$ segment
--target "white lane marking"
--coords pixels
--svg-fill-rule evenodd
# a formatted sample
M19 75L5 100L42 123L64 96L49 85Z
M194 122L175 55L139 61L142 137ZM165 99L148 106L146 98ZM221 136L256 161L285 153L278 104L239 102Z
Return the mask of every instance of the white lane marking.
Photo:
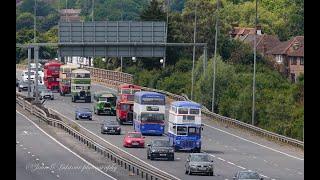
M67 117L59 112L55 110L50 108L51 110L67 119L73 122L82 128L85 129L90 133L96 137L100 139L110 145L122 152L135 158L142 162L143 162L147 165L165 174L172 176L177 179L181 180L180 178L176 177L173 175L159 169L148 163L147 163L141 159L120 148L107 141L101 137L87 129L87 128L84 127L80 124L72 119Z
M235 148L232 149L235 151L237 151L237 149Z
M52 173L54 173L53 169L51 172Z
M28 132L26 131L22 131L26 134L28 134Z
M58 178L61 176L57 175L55 176Z
M33 157L36 155L32 154L32 158Z
M50 135L43 130L36 124L31 120L23 114L16 110L17 114L18 113L30 122L37 128L46 135L62 147L64 148L77 157L86 163L91 166L98 171L105 175L114 180L118 180L117 179L108 174L104 172L100 169L95 166L86 160L76 153L71 150L67 147L62 144ZM38 158L37 160L39 160Z
M222 161L226 161L225 160L219 157L216 158L220 160Z
M274 162L274 166L278 167L279 166L275 163Z
M28 153L29 154L30 154L29 150Z
M252 156L252 158L256 159L257 157L256 156Z
M290 169L288 168L284 168L288 171L290 171Z
M18 144L19 144L19 141L15 142Z
M304 174L301 172L300 172L296 172L300 175Z
M37 159L36 157L36 161L39 161L38 157Z
M235 164L229 161L226 162L230 164L232 165L236 165Z
M247 169L241 166L237 165L237 167L242 169L244 170Z
M215 155L209 154L210 156L215 157Z
M28 149L24 147L23 149L25 150Z
M265 159L264 162L268 163L267 159L266 161Z
M20 148L21 147L24 145L20 144Z
M204 122L204 125L210 128L215 129L221 132L223 132L230 135L245 141L252 143L261 147L263 147L270 150L274 151L292 158L297 159L303 161L304 159L305 158L301 158L288 154L283 152L272 148L266 146L252 141L239 136L233 134L223 130L217 128L206 124Z

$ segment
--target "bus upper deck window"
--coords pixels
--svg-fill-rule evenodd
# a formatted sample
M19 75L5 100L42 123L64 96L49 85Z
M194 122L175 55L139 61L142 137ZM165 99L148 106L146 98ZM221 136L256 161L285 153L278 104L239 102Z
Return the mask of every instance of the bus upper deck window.
M198 109L190 109L190 114L194 114L198 115L200 112L200 110Z
M179 114L188 114L188 108L179 108L178 111Z

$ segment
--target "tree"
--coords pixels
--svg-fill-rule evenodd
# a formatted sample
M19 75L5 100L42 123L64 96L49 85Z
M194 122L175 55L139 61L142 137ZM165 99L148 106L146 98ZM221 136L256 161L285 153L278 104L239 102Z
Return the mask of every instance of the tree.
M23 13L19 14L19 15L16 20L16 30L18 31L22 29L29 29L33 28L34 22L34 18L33 14L27 12Z
M142 12L140 16L141 21L142 20L149 21L165 21L166 19L166 15L164 11L162 10L160 5L157 0L151 0L150 5L145 8Z

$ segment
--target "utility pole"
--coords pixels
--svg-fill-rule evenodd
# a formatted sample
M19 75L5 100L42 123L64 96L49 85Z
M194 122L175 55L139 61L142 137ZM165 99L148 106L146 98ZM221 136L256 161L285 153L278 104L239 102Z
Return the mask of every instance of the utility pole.
M258 18L257 14L258 8L258 3L257 1L259 0L256 0L256 11L255 24L254 41L254 65L253 80L253 84L252 101L252 124L254 127L255 113L255 85L256 81L255 83L256 75L256 42L257 28Z
M94 2L95 4L94 0L92 0L92 23L94 20Z
M68 5L68 0L64 1L66 2L65 9L65 11L66 15L65 13L66 22L68 22L68 13L67 8L68 10L67 3Z
M37 0L35 0L34 5L34 43L36 43L36 12L37 4Z
M122 73L123 63L123 57L121 55L121 71Z
M213 67L213 85L212 102L212 112L214 112L215 96L215 87L216 73L216 69L217 53L217 47L218 31L218 26L219 14L218 10L219 12L219 0L217 2L216 18L215 31L215 48L214 52Z
M192 73L192 80L191 95L191 100L193 100L194 83L194 74L195 58L195 43L193 46L193 58ZM194 24L195 22L194 27L194 35L193 42L196 43L196 33L197 27L196 29L197 23L197 4L196 2L195 11L195 17Z
M166 21L166 25L167 23L166 28L166 41L167 43L168 35L168 24L169 16L170 4L170 0L167 0L167 6ZM166 54L167 46L165 46L165 55L163 59L163 68L165 68L166 58Z

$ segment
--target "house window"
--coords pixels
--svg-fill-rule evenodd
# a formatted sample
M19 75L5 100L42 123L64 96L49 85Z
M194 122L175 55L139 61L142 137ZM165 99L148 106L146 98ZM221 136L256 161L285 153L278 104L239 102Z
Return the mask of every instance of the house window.
M277 55L276 58L276 62L280 64L283 62L283 58L282 55Z
M304 58L302 56L300 59L300 65L304 65Z
M291 65L297 65L297 57L291 57Z

